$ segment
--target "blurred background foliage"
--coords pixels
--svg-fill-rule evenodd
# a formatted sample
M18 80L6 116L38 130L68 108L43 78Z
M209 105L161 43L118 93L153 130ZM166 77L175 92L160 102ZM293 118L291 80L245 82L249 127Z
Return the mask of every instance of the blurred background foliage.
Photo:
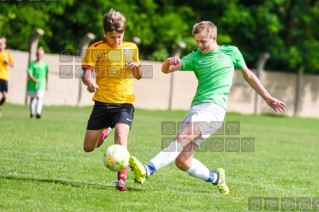
M52 1L44 0L36 1L26 0L14 1L7 0L0 2L0 36L7 36L8 49L28 50L28 38L38 28L44 29L45 34L40 40L39 44L45 48L46 52L57 53L67 49L76 54L81 40L86 33L90 32L96 35L96 41L103 39L102 32L102 15L112 8L119 11L127 18L127 28L124 39L130 41L135 37L141 38L140 50L141 59L148 60L162 61L170 55L174 46L181 41L187 43L187 48L183 51L183 55L196 48L196 44L191 34L192 27L197 21L208 20L214 22L218 28L218 45L228 44L237 46L243 54L248 67L254 68L258 57L264 52L268 52L272 56L266 65L266 70L272 70L290 72L296 72L301 67L305 67L305 73L319 74L319 0L313 0L203 0L199 1L187 0L89 0L85 1L75 0L60 0Z

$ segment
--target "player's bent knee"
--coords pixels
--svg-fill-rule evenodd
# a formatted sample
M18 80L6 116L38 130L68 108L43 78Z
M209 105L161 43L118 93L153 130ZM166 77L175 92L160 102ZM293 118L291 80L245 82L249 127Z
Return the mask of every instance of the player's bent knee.
M179 142L183 147L190 143L192 140L192 138L188 135L181 135L179 134L176 138L177 142Z

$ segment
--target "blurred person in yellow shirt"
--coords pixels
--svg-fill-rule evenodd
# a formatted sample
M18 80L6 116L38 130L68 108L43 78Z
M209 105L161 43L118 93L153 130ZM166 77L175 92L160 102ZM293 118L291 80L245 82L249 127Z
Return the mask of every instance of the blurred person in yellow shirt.
M2 112L1 110L2 106L5 102L8 96L8 89L9 71L9 66L14 68L14 64L13 59L10 53L6 51L5 52L6 44L6 39L5 37L1 37L0 40L0 92L2 95L1 99L0 100L0 117L2 117Z

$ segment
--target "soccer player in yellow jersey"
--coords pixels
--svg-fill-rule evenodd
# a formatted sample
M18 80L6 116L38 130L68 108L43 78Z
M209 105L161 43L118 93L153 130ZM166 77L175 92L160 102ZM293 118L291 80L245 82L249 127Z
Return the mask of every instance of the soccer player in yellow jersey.
M137 79L141 78L140 64L137 46L133 43L123 41L126 24L126 19L120 13L112 9L103 16L103 30L104 40L97 42L90 46L85 55L82 64L83 73L82 80L90 93L95 92L93 97L94 105L93 110L88 121L87 128L84 140L84 151L89 152L93 151L96 147L100 146L105 138L108 134L110 128L115 128L114 139L114 143L121 145L127 148L127 140L129 131L131 127L134 116L134 108L133 104L135 99L133 91L133 76ZM127 191L126 182L128 167L118 173L118 179L116 189L122 191ZM94 70L96 75L96 80L93 80L92 73Z
M2 95L1 99L0 100L0 117L2 117L2 113L1 108L2 106L5 102L8 96L8 90L9 70L9 66L13 67L14 65L14 63L11 55L9 52L5 51L6 45L6 39L5 37L1 37L0 40L0 91Z

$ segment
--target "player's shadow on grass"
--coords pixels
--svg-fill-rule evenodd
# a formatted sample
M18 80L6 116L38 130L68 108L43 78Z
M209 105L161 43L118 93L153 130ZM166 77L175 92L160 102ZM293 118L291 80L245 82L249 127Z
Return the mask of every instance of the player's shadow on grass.
M66 179L54 179L36 178L28 176L2 175L1 177L5 179L13 180L28 181L57 184L71 186L80 188L81 187L93 189L102 189L100 190L110 189L114 190L115 184L116 183L109 183L107 184L90 182L74 181ZM132 187L128 187L128 190L131 191L141 191L146 189Z
M42 178L38 178L30 176L12 175L0 175L0 177L4 178L4 179L24 181L31 181L43 183L47 183L63 185L75 187L79 188L83 188L98 189L103 190L108 189L115 190L115 183L101 183L93 182L75 181L67 179L56 179ZM138 187L132 187L128 186L128 191L133 191L140 192L152 190L152 191L163 192L168 192L168 190L164 189L149 188L149 187L142 188L141 186L135 185ZM204 194L207 193L211 193L210 191L198 190L198 188L194 190L185 189L187 190L181 189L174 190L174 193L196 193L200 193Z
M268 117L283 118L289 118L290 116L284 114L280 114L268 113L259 114L262 116Z

